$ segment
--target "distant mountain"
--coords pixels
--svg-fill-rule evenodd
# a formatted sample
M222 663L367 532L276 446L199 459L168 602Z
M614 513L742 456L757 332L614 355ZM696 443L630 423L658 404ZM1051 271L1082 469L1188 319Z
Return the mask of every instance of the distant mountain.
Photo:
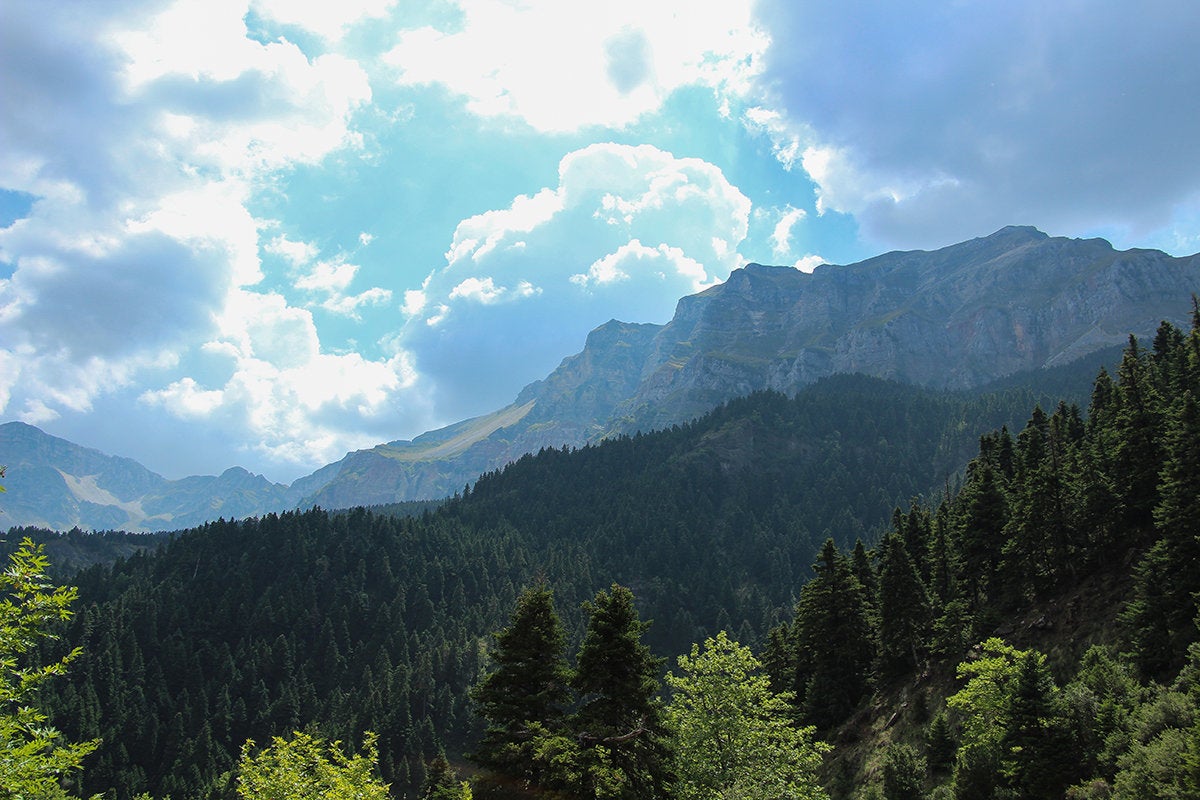
M75 527L97 530L154 531L187 528L221 517L232 519L260 513L264 510L290 507L289 488L235 467L217 476L193 477L172 481L152 472L134 460L107 455L44 433L41 429L19 422L0 424L0 461L8 468L4 481L7 491L0 500L0 528L20 525L65 530Z
M1053 238L1031 227L1008 227L988 236L933 251L893 252L848 266L822 265L809 275L788 267L751 264L733 272L726 282L680 300L674 317L666 326L610 321L591 332L581 353L568 357L546 378L529 385L504 409L415 437L351 453L287 487L235 468L217 476L168 481L135 463L80 448L15 422L0 428L0 461L11 468L0 523L163 531L222 517L230 518L315 505L338 508L450 496L485 472L546 447L579 446L614 434L656 429L691 420L724 401L766 388L790 394L828 375L854 372L932 388L972 389L1018 373L1050 369L1124 344L1130 332L1149 340L1163 318L1185 327L1192 294L1200 293L1200 255L1178 258L1153 250L1116 251L1105 240Z
M664 326L609 322L590 333L582 353L566 358L550 376L525 388L513 404L497 412L418 437L353 453L320 471L322 487L307 498L329 507L448 495L483 473L543 447L577 446L616 433L662 428L693 419L721 402L765 388L790 394L826 375L855 372L933 388L973 388L1018 373L1051 368L1124 344L1131 332L1148 340L1164 318L1185 327L1192 294L1200 292L1200 254L1178 259L1156 250L1116 251L1103 239L1053 238L1031 227L1007 227L991 235L933 251L893 252L849 266L822 265L809 275L789 267L750 265L735 271L725 283L680 300L674 318Z

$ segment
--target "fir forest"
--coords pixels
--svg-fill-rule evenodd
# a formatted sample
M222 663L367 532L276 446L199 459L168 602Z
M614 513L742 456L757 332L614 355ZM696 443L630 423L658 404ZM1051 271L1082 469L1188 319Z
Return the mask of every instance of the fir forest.
M971 392L932 391L853 374L826 378L791 397L763 391L722 405L694 422L578 448L546 449L486 475L443 503L270 514L161 535L12 528L6 536L0 628L0 769L7 798L387 798L855 799L1200 799L1200 309L1188 331L1164 322L1151 343L1134 339L1103 368L1095 362Z

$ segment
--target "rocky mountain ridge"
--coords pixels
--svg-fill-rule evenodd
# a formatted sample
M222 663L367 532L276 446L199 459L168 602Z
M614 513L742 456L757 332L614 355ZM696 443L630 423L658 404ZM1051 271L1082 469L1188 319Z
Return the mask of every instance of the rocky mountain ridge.
M524 388L511 406L416 437L357 451L286 487L234 468L220 476L168 481L127 460L96 461L99 454L66 453L61 443L42 443L19 463L12 454L33 436L29 430L0 426L0 463L10 464L9 486L35 497L13 504L17 491L5 498L5 523L149 530L186 527L210 519L315 505L332 508L441 497L462 489L479 475L544 447L578 446L613 434L655 429L692 419L723 401L767 388L790 394L826 375L854 372L935 388L970 389L1016 373L1053 367L1123 343L1131 332L1148 339L1164 318L1183 326L1190 311L1190 295L1200 293L1200 254L1180 259L1155 250L1116 251L1105 240L1052 237L1030 227L1007 227L991 235L936 250L888 253L850 266L822 265L809 275L791 268L750 264L732 273L726 282L680 300L674 317L666 326L610 321L591 332L582 352L566 358L551 375Z

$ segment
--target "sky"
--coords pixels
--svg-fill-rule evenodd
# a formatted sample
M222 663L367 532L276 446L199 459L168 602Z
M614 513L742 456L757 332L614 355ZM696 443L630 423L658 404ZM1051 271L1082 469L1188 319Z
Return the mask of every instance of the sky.
M933 249L1020 223L1060 236L1108 238L1117 248L1152 247L1180 256L1200 251L1200 12L1192 1L814 2L807 0L319 0L3 0L0 25L0 421L20 420L89 447L133 458L167 478L219 473L234 464L286 483L344 455L499 409L582 347L588 331L610 320L666 323L680 297L713 285L747 262L791 265L846 264L894 249Z

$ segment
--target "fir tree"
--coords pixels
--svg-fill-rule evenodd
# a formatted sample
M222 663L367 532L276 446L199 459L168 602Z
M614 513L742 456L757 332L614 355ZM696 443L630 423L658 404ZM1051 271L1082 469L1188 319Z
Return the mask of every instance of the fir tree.
M931 606L927 590L908 554L904 540L893 532L883 539L880 563L878 606L879 626L878 668L881 676L890 677L901 674L920 666L927 653L927 641L931 619Z
M844 720L864 698L869 687L870 666L874 656L873 634L862 587L853 575L847 559L839 553L831 538L823 546L818 561L813 565L815 577L802 588L795 621L798 680L803 691L801 706L805 719L819 728L826 729Z
M1147 532L1151 527L1153 510L1156 504L1159 463L1158 422L1159 400L1147 373L1144 351L1140 349L1136 337L1131 335L1118 372L1118 406L1113 422L1114 445L1113 462L1114 487L1117 493L1121 523L1130 531Z
M495 635L496 649L489 654L496 667L473 689L472 696L479 714L487 721L487 730L474 758L482 764L504 772L525 775L536 780L541 776L533 774L531 723L543 730L556 731L563 727L571 673L564 660L565 634L553 604L553 592L543 585L527 589L520 595L510 626Z
M618 796L632 798L651 798L663 796L668 782L667 763L668 753L662 731L662 705L658 697L661 660L652 656L642 637L651 622L641 620L635 607L633 593L627 588L614 583L609 592L602 591L584 607L589 616L588 626L578 656L573 684L579 694L581 706L573 721L576 737L591 754L593 761L621 774L614 787L612 777L604 776L610 789L617 788ZM595 796L596 776L588 776L585 769L585 796Z
M1027 651L1018 658L1015 680L1008 705L1007 724L1000 743L1002 783L1013 800L1037 800L1061 796L1065 786L1073 781L1078 763L1068 763L1072 755L1067 746L1055 701L1056 689L1045 663L1045 656L1035 651Z

